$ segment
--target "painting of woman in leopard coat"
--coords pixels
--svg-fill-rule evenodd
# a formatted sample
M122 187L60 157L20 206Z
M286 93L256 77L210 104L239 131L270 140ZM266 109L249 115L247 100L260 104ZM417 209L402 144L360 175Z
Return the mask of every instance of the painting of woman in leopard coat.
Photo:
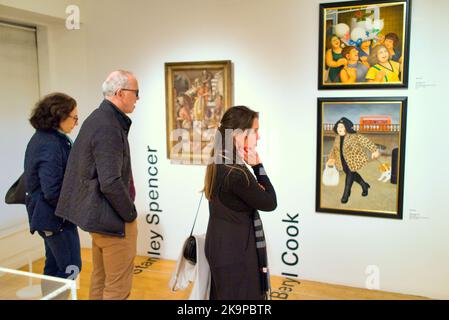
M362 189L362 196L367 196L370 185L364 181L360 174L357 172L365 166L368 162L367 150L371 152L371 158L376 159L381 155L375 144L366 137L357 133L354 129L354 124L348 119L343 116L334 126L333 131L337 134L331 151L329 155L329 160L327 161L327 165L332 166L336 165L338 170L343 170L346 175L344 192L340 202L347 203L351 193L352 185L354 181L361 185Z

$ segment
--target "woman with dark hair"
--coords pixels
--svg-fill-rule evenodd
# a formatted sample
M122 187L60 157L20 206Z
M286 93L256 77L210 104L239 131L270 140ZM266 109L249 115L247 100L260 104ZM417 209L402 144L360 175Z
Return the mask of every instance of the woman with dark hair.
M368 69L363 63L359 61L359 52L356 47L352 46L346 46L342 51L342 56L346 59L348 63L340 72L340 78L342 83L357 83L366 81L365 77Z
M26 203L31 233L37 232L44 240L46 257L44 271L45 275L65 278L76 276L81 270L80 244L77 226L56 216L55 211L58 201L68 158L72 145L71 139L67 136L78 123L77 104L75 100L69 96L61 93L54 93L45 97L36 104L29 121L36 130L28 144L25 155L25 167Z
M391 59L392 60L397 62L401 64L402 62L402 54L400 50L398 49L398 45L400 44L398 35L395 33L388 33L385 37L384 44L387 49L388 49Z
M338 169L344 171L346 175L344 192L341 201L343 204L347 203L350 196L353 182L359 183L362 188L362 196L367 196L370 186L361 176L357 171L361 169L367 164L368 160L366 150L369 150L372 154L371 156L373 160L381 156L375 144L362 135L358 134L354 129L353 123L345 117L343 117L335 124L333 130L337 135L334 142L333 147L330 153L327 165L332 166L336 164Z
M342 53L341 40L336 35L332 35L327 41L326 46L327 49L325 59L326 67L329 69L328 80L329 83L336 83L340 82L340 72L343 67L347 65L347 60L343 57Z
M265 240L262 223L258 211L273 211L277 206L276 193L266 173L256 149L259 125L259 117L257 113L244 106L237 106L229 109L225 112L215 138L215 147L212 153L211 162L207 167L204 191L209 203L210 217L206 235L205 252L211 271L211 285L210 300L266 300L269 289L269 278ZM245 163L251 166L255 176L251 174Z

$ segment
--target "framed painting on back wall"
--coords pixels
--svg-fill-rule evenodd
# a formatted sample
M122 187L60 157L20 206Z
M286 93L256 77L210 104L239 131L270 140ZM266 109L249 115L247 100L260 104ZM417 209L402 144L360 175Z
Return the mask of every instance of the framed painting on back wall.
M383 98L318 98L316 201L316 211L320 212L402 219L402 212L404 177L406 120L407 97L387 97Z
M167 156L175 163L205 165L209 159L216 130L225 111L232 106L232 61L224 61L186 62L165 63L166 99Z
M366 1L352 1L320 4L318 89L364 89L387 88L408 88L409 50L411 0L368 0Z

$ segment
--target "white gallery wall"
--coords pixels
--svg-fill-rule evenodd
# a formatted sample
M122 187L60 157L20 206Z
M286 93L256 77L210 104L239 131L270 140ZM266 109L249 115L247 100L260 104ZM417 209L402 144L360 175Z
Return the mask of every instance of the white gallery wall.
M291 274L303 279L365 288L373 270L378 270L380 290L420 295L435 298L449 298L449 218L446 202L449 152L444 142L446 121L449 117L446 94L449 89L445 54L449 49L444 33L449 26L445 14L449 8L447 0L412 0L409 89L325 91L317 91L318 49L318 10L320 1L316 0L155 0L136 0L125 2L117 0L78 0L83 23L79 31L62 30L49 41L55 57L49 74L57 79L48 86L49 90L64 90L79 100L82 118L101 103L101 83L110 71L120 68L134 71L140 82L141 98L132 117L133 123L130 135L133 168L137 192L136 204L139 211L138 254L169 259L177 259L184 240L189 234L203 182L204 167L171 164L166 155L164 62L229 60L233 62L234 84L234 103L249 106L260 112L261 135L260 152L267 171L278 193L278 207L274 213L262 213L268 244L272 275ZM378 96L408 96L408 103L404 205L404 219L399 220L315 213L316 125L318 97L374 97ZM27 10L41 14L45 7L48 15L64 17L60 2L47 0L41 6L29 5ZM205 232L208 218L207 203L203 203L196 232ZM299 235L290 235L286 233L289 226L298 227ZM151 190L158 191L159 198L153 201L148 197ZM82 240L84 248L90 245L89 236L83 233ZM157 155L157 163L149 164L149 154ZM4 5L13 6L22 1L15 1ZM295 264L294 253L299 259Z
M4 49L0 66L1 81L0 94L2 99L1 112L2 155L0 175L0 192L2 199L0 207L0 266L16 268L23 266L34 260L42 257L44 253L43 241L37 234L31 236L25 207L21 205L5 205L3 199L8 189L23 171L24 153L28 142L34 131L28 121L32 109L39 98L51 92L58 91L66 92L76 97L80 108L79 113L85 115L90 110L84 110L86 74L85 37L83 28L77 32L67 32L65 25L65 9L69 1L62 7L63 1L14 1L0 0L0 21L33 26L37 28L37 39L33 40L31 31L26 32L19 28L9 28L11 32L7 45L1 44ZM18 47L15 42L19 40L30 48L27 54L22 53L19 55L15 53ZM33 45L37 50L37 57L32 51ZM78 3L76 0L69 3Z

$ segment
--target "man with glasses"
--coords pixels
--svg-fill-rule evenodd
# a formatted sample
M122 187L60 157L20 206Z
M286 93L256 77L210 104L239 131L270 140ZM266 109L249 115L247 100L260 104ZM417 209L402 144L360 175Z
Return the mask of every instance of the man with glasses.
M111 73L103 84L104 101L84 122L72 149L68 163L56 215L72 222L92 235L92 244L93 273L91 278L90 300L120 300L128 298L131 290L134 261L136 254L137 230L137 213L134 205L135 193L131 167L128 134L132 122L127 115L133 112L139 96L138 82L131 72L118 70Z

